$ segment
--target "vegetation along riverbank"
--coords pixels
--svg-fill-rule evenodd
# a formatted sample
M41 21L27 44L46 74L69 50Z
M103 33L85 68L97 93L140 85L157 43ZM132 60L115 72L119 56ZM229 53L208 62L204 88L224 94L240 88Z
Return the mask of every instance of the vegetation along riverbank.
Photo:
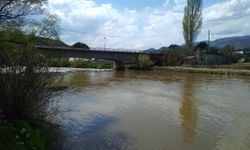
M9 0L0 2L0 86L0 150L40 150L61 149L61 136L59 133L59 124L56 117L59 111L57 100L53 98L60 93L56 90L60 85L60 78L49 71L48 64L48 60L42 55L38 51L35 46L37 42L37 37L41 36L55 39L58 38L57 17L49 14L41 14L44 3L44 0L30 1L7 1ZM24 17L35 14L40 15L44 15L44 19L35 21Z
M225 69L219 68L221 69L204 68L197 68L181 67L154 67L155 70L165 70L179 72L193 73L210 74L225 75L242 76L250 76L250 70L242 69Z

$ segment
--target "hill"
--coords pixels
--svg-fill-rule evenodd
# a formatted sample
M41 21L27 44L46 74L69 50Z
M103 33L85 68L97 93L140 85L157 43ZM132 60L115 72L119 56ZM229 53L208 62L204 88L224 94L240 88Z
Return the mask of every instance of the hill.
M148 53L157 52L158 50L159 49L151 48L146 50L145 50L142 52Z
M38 37L38 39L36 45L41 46L47 46L62 47L69 47L69 46L60 40L49 39L47 38Z
M77 48L90 49L88 45L87 45L84 43L78 42L74 44L70 47Z
M249 48L250 46L250 36L239 36L237 37L231 37L219 39L215 40L211 42L211 46L216 47L217 47L221 48L226 46L227 45L233 46L234 48L238 49Z
M68 47L79 48L90 49L89 46L83 43L79 42L76 43L71 46L68 45L60 40L51 39L47 38L39 37L38 36L36 45L41 46L46 46L61 47Z
M235 48L235 49L239 49L250 48L250 35L246 36L242 36L232 37L223 38L212 41L211 40L211 45L212 47L216 47L221 48L226 46L229 45ZM147 53L158 52L168 51L168 48L167 47L163 47L159 49L155 49L153 48L143 51ZM197 45L200 42L196 42ZM206 42L208 41L204 41L202 42Z

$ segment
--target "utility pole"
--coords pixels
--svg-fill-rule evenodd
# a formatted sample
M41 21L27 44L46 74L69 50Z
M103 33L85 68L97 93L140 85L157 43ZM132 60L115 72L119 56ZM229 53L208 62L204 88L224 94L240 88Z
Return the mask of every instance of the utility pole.
M208 31L208 47L210 47L210 38L211 34L210 36L211 32L210 34L210 28Z
M106 37L104 37L104 51L106 48Z

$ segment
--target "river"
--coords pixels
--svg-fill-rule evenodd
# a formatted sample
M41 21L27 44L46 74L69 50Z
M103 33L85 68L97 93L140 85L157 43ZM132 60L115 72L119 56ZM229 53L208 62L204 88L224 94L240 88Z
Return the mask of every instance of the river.
M67 87L58 98L60 99L60 108L64 110L62 119L63 129L65 136L65 144L63 148L73 150L250 150L250 77L235 77L212 75L190 74L161 71L127 71L123 72L107 71L78 71L64 73L63 78L63 84Z

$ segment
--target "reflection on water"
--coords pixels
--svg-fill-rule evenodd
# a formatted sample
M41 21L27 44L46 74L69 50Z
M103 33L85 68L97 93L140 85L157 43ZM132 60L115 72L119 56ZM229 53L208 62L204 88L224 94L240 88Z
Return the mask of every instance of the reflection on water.
M111 124L117 123L117 119L109 117L105 116L107 117L97 117L92 120L89 124L88 126L82 127L79 122L69 122L66 126L65 130L67 131L67 137L71 137L73 138L68 138L67 141L69 144L65 146L65 149L69 149L82 150L84 147L84 150L95 150L99 149L112 150L123 150L128 149L128 138L125 133L119 132L111 132L107 131L107 127ZM74 131L79 131L80 127L81 128L82 132L76 132ZM74 129L77 128L77 130Z
M60 97L61 101L60 105L63 110L67 110L69 106L72 111L65 113L62 120L65 133L65 149L80 150L84 149L89 150L125 150L129 149L134 150L184 150L188 149L197 150L233 150L237 149L246 150L250 150L250 85L250 78L241 78L221 76L199 75L154 71L98 72L73 72L64 74L64 84L69 87L63 93Z
M185 141L189 143L192 143L196 134L198 117L198 110L197 105L195 102L195 89L194 84L195 80L193 78L192 80L185 78L184 80L182 92L182 101L180 109L180 114L181 124L183 129L183 133Z

